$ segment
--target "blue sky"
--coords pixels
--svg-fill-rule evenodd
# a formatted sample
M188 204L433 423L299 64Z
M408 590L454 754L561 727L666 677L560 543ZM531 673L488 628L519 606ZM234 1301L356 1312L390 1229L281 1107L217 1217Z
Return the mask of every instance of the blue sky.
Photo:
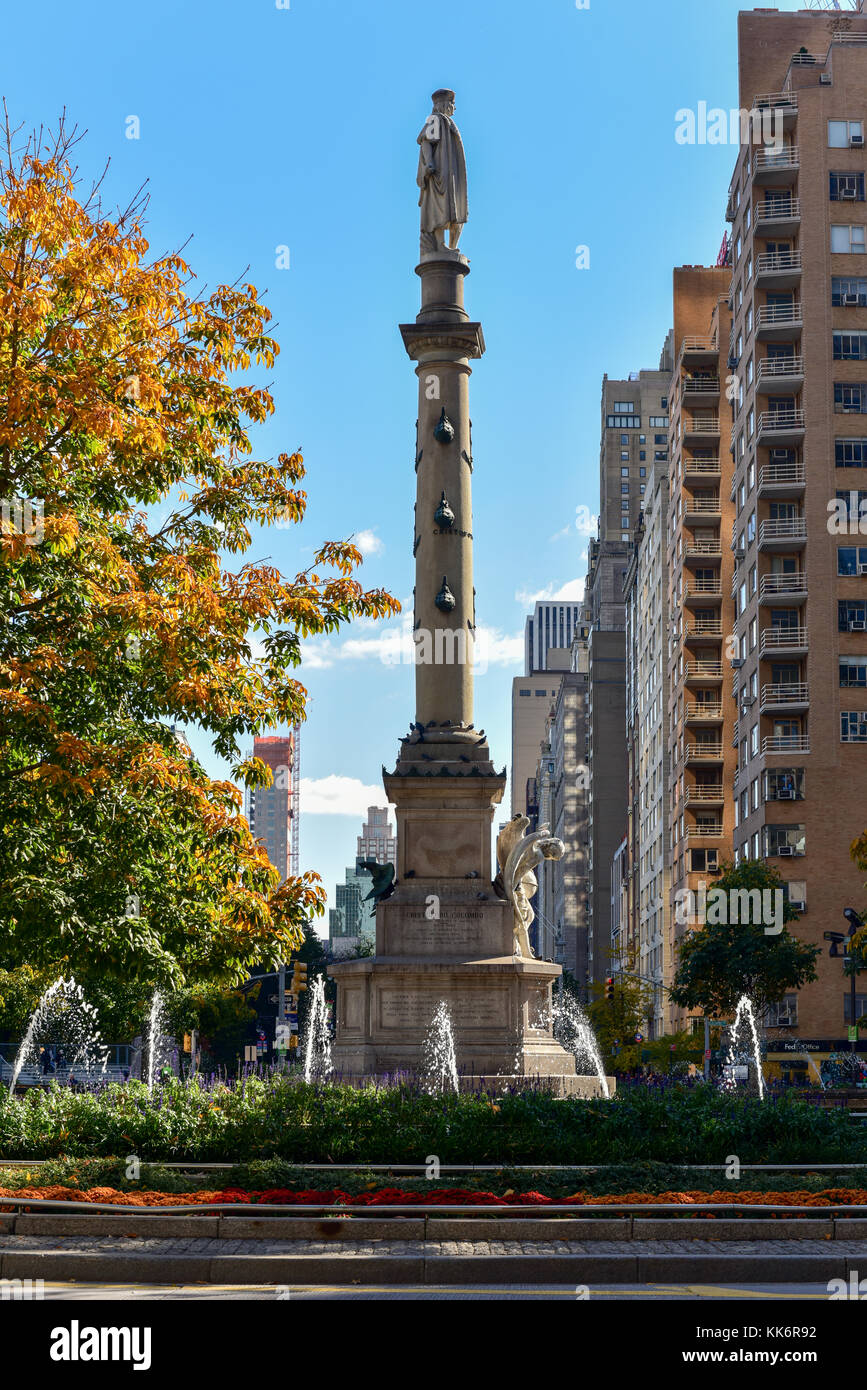
M482 321L488 347L472 378L477 615L493 635L489 668L476 682L476 724L486 727L497 764L508 762L510 678L520 673L523 620L535 596L576 591L586 568L585 541L574 526L578 506L597 511L600 379L655 365L670 321L672 266L714 262L724 231L725 196L735 153L731 148L677 145L674 136L677 109L736 105L736 0L594 0L580 11L572 0L470 0L444 5L408 0L252 0L151 0L148 5L42 0L38 20L24 6L5 13L1 87L14 123L52 123L61 109L89 133L78 153L88 175L111 157L108 194L122 202L147 179L151 247L158 252L193 238L185 254L201 280L212 285L244 273L267 292L282 349L272 380L278 411L256 440L262 457L301 446L308 466L309 509L303 527L257 535L251 552L294 574L321 540L361 533L367 558L361 577L407 600L412 591L413 450L417 384L396 327L418 309L416 141L436 87L453 87L469 170L469 220L460 245L473 264L466 288L469 311ZM413 715L412 666L382 662L382 629L362 628L310 649L301 674L311 697L303 736L302 867L318 869L330 892L353 858L362 809L384 799L380 779ZM226 771L194 735L195 747L214 773ZM590 246L590 269L575 268L578 245ZM139 117L139 139L127 139L131 116Z

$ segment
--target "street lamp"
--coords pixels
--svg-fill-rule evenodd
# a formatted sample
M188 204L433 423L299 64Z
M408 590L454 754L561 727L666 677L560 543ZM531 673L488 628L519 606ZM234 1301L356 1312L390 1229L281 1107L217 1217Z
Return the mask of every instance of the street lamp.
M850 940L849 952L849 960L851 972L851 1023L854 1030L851 1048L853 1052L857 1051L857 1024L856 1011L857 989L857 971L855 963L855 952L850 939L864 926L863 918L853 909L847 906L843 914L849 924L848 936Z

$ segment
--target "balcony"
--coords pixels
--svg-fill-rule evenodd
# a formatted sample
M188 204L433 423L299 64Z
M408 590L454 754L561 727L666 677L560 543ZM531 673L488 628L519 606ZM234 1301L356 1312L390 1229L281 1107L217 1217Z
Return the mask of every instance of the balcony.
M801 214L800 199L782 195L757 201L753 205L755 235L759 236L792 235L796 233L800 225Z
M739 742L740 732L740 724L738 719L734 719L732 727L731 742L732 748L737 748Z
M784 130L792 128L796 123L798 111L798 97L797 92L789 91L783 91L756 95L753 100L752 111L772 112L773 129L778 129L778 123L782 121Z
M721 807L725 804L724 790L721 782L712 784L698 784L686 787L684 797L684 804L688 806L695 805L714 808Z
M719 354L718 344L709 336L686 335L682 340L680 347L680 357L684 367L704 366L710 364L717 365Z
M722 741L717 742L698 742L686 745L684 756L685 764L721 764L724 760L724 755Z
M764 684L761 689L761 712L778 711L805 711L809 706L808 683L794 683Z
M784 304L766 304L759 306L756 312L756 338L761 341L782 341L801 332L803 325L803 314L801 302L794 300Z
M756 288L775 290L796 288L800 283L802 272L802 254L800 249L786 252L762 253L756 257L754 276Z
M774 395L787 392L798 392L804 385L804 364L802 355L791 354L784 356L761 359L758 363L756 381L756 392L760 395Z
M805 490L805 466L802 460L784 463L767 463L760 468L758 478L758 497L779 497L802 496Z
M720 478L721 472L719 456L711 458L683 458L682 463L684 482L688 485L710 482Z
M718 399L720 392L720 378L716 375L685 375L681 381L681 401L684 406L700 406L704 403L709 403Z
M760 654L762 658L775 659L787 656L798 656L808 654L808 635L806 626L799 626L790 628L779 628L769 627L762 630L760 636Z
M684 641L691 646L706 644L716 644L721 640L723 635L721 621L706 621L701 623L694 624L687 627L684 632Z
M686 703L685 712L685 720L688 726L708 726L721 725L723 721L723 712L721 703L714 704L707 702L691 702Z
M684 416L682 423L682 435L684 443L688 444L692 441L698 444L706 440L719 441L720 433L720 427L719 416L715 414L703 416Z
M718 537L714 539L687 539L684 548L684 555L687 560L706 560L710 558L722 559L722 540Z
M754 184L764 186L786 186L794 183L800 167L799 149L797 145L790 145L778 150L767 147L760 147L755 150L752 160L752 178Z
M790 754L795 753L801 755L810 753L809 736L801 734L785 735L769 736L762 739L761 744L761 752L762 756L778 754Z
M723 834L723 826L721 821L717 821L710 824L702 825L690 825L685 828L684 839L688 842L697 840L703 843L711 839L720 839Z
M684 496L683 501L684 521L689 525L713 520L719 522L721 518L721 509L720 496Z
M721 579L702 579L687 582L684 592L684 602L689 605L708 599L722 596Z
M759 550L767 552L803 549L806 544L806 518L801 515L789 518L775 519L766 519L760 522L758 542Z
M722 684L723 674L722 663L716 662L695 661L686 663L684 669L684 680L686 684Z
M784 447L797 444L803 440L805 431L805 418L803 408L793 408L764 411L758 415L756 441L759 447Z
M805 570L794 573L768 573L761 576L759 596L759 602L781 606L781 600L787 605L805 603L807 596L807 576Z

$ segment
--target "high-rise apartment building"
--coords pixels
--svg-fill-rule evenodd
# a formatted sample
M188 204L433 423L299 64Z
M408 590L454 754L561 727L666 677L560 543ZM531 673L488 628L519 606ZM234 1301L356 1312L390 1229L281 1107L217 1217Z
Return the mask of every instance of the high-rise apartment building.
M570 670L570 649L550 646L545 653L546 667L536 667L533 672L514 678L512 684L511 728L512 734L511 757L511 814L528 814L528 787L536 775L541 743L544 739L547 721L556 700L563 672Z
M258 737L254 739L253 756L262 760L272 770L273 780L271 787L250 788L247 793L247 816L253 836L263 844L273 865L278 869L282 880L288 876L292 828L292 774L294 762L294 733L287 736Z
M741 108L759 109L773 119L774 142L742 145L729 189L727 215L732 225L730 370L736 375L735 418L731 437L734 582L737 610L734 680L738 717L735 857L764 858L780 872L801 915L793 930L822 947L824 931L846 931L843 908L863 903L863 884L847 849L867 821L867 538L857 522L867 489L867 15L761 11L739 15L739 87ZM781 1005L775 1014L797 1038L844 1045L850 1009L848 980L826 949L818 961L819 979ZM844 520L829 519L836 502ZM867 1007L863 985L857 1010Z
M358 869L359 860L373 860L381 864L396 863L396 837L391 826L388 807L369 807L366 820L358 837L356 865L346 869L344 883L335 886L335 906L329 910L329 944L335 954L348 954L357 947L362 937L368 937L371 943L375 940L375 916L371 912L371 903L364 901L371 890L371 874Z
M533 613L525 619L525 673L529 675L550 669L549 656L551 649L569 650L579 625L581 604L574 601L537 601Z
M674 967L678 941L691 926L676 909L686 892L713 886L711 877L732 853L733 814L730 793L736 760L737 724L728 686L730 642L734 625L733 564L729 538L735 510L731 497L732 466L727 447L732 415L727 386L730 322L728 303L730 270L689 266L674 270L673 301L676 362L671 388L670 464L667 549L669 608L667 715L671 844L671 911L667 945ZM683 1026L683 1016L672 1010L669 1025Z
M668 463L658 463L649 474L641 523L636 531L634 551L626 582L626 711L628 786L626 862L622 875L626 901L620 937L620 955L630 958L643 977L654 984L652 1012L647 1021L649 1037L658 1036L665 1031L667 1012L663 987L671 978L671 945L669 935L669 822L668 671L669 596L668 589Z

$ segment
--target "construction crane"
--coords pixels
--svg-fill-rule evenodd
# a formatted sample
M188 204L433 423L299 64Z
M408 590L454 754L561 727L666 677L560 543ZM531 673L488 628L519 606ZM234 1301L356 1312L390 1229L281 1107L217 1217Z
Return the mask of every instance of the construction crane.
M844 4L839 0L808 0L807 8L811 10L841 11L848 10L857 13L863 12L864 0L844 0Z
M289 868L291 876L297 876L300 871L300 772L301 768L300 747L300 722L293 724L293 756L291 780L291 807L290 811L291 823L290 862Z

